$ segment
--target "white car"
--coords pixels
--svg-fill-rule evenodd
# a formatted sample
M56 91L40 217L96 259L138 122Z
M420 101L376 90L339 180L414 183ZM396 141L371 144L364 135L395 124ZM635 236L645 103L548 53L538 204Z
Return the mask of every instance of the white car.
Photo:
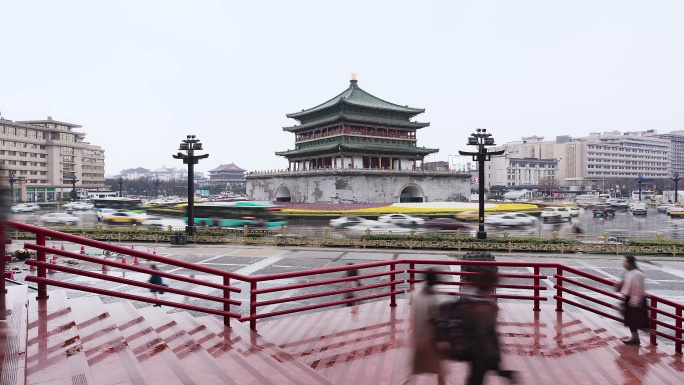
M338 227L342 228L347 227L359 225L367 222L367 220L363 218L359 217L349 216L342 217L330 220L329 225L332 227Z
M98 219L98 221L100 221L105 217L109 215L113 214L117 212L117 210L113 209L104 208L99 210L98 210L96 214Z
M36 204L30 203L22 203L11 207L11 212L14 213L26 213L40 210L40 206Z
M580 213L580 208L576 206L571 206L573 207L567 207L568 211L569 210L571 218L572 217L578 217Z
M369 229L373 233L382 233L380 234L396 233L407 234L411 232L411 229L389 223L369 222L363 224L347 227L346 230L353 232L364 232ZM413 231L416 232L416 230Z
M73 209L76 210L90 210L94 208L94 205L91 203L81 202L77 202L73 205Z
M569 210L565 207L547 207L542 210L541 215L542 220L545 222L552 220L562 221L563 220L570 220L571 214Z
M503 214L499 215L491 215L485 219L485 223L498 226L524 226L534 224L536 220L534 217L530 216L531 218L514 214Z
M70 214L66 213L51 213L42 215L39 219L40 222L46 225L53 225L57 224L64 225L62 224L71 225L76 225L80 223L80 218Z
M389 223L397 225L412 226L421 226L424 224L425 220L421 218L415 217L410 216L405 214L388 214L378 218L378 221L384 223Z
M164 226L165 222L164 218L158 217L149 217L140 224L144 226L156 227L160 227Z

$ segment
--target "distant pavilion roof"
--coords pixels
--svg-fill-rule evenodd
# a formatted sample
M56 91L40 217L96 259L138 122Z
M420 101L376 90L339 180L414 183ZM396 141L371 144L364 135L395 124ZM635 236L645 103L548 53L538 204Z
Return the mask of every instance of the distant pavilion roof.
M285 115L289 118L299 119L311 113L325 109L336 105L345 103L347 104L371 108L388 110L405 113L412 115L416 115L424 112L425 110L400 105L385 101L370 94L359 87L356 79L351 79L349 87L341 93L320 105L298 112Z
M210 170L209 172L230 171L230 170L237 171L246 171L246 170L239 167L233 163L228 164L224 165L223 164L214 169Z

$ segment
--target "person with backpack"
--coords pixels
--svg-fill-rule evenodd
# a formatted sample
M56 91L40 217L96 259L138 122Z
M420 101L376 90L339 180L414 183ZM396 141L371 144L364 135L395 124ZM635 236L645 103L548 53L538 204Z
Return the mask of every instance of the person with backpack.
M415 375L429 373L437 375L437 383L440 385L445 385L445 369L442 362L442 358L437 348L437 337L434 325L434 321L439 312L439 305L435 288L438 280L435 270L431 268L426 271L425 278L425 284L421 287L415 290L411 295L411 329L412 354L411 371L409 375L401 384L406 384Z
M636 258L630 255L624 257L623 266L626 271L623 275L622 280L615 288L624 296L624 301L622 309L624 320L624 325L628 327L631 333L631 337L620 340L627 345L640 345L639 329L648 329L650 325L646 301L645 284L645 275L637 266Z
M491 370L496 371L498 375L507 378L510 383L517 384L517 376L515 371L501 369L501 357L500 344L497 331L498 306L492 294L498 279L497 274L492 271L485 270L475 275L474 280L475 291L470 295L463 296L460 300L459 309L462 320L462 326L468 338L468 348L467 359L469 363L469 372L466 385L479 385L483 384L486 373Z

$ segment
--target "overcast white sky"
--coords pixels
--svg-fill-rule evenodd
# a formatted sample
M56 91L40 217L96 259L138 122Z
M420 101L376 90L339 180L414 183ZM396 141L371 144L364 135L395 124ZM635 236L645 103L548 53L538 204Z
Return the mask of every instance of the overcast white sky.
M351 72L358 72L359 86L378 97L400 104L427 109L417 120L431 122L431 126L419 131L417 144L441 149L427 161L443 160L465 148L466 137L477 127L487 127L499 144L525 136L585 135L592 131L657 129L660 133L684 129L684 0L550 1L236 1L61 1L0 0L0 110L7 120L52 118L83 125L88 141L105 147L107 175L132 167L183 166L171 157L186 134L196 134L211 156L197 167L203 172L230 161L248 170L286 168L287 160L274 156L275 151L294 148L294 135L280 130L295 123L284 115L319 104L347 88Z

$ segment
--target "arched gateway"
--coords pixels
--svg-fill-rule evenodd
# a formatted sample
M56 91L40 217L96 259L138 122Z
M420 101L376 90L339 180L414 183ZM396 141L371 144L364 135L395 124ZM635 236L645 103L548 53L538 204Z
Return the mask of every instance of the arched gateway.
M424 196L422 188L416 185L412 184L406 186L402 189L398 200L402 203L420 202L424 202Z
M287 186L283 185L280 185L276 191L276 195L275 200L279 202L290 202L291 200L291 194L290 190Z

